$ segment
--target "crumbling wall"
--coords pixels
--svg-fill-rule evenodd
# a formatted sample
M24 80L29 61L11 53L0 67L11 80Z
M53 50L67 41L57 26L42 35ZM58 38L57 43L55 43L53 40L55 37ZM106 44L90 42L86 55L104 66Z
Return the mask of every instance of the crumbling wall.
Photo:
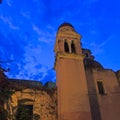
M44 90L27 89L24 89L20 91L15 91L15 93L11 96L11 100L9 101L11 101L9 105L10 106L9 108L11 109L11 113L10 113L13 118L15 118L17 112L18 106L20 103L21 100L22 102L22 104L27 105L32 105L33 107L33 117L37 116L38 118L39 116L39 120L57 120L57 94L55 89L52 89L48 91Z

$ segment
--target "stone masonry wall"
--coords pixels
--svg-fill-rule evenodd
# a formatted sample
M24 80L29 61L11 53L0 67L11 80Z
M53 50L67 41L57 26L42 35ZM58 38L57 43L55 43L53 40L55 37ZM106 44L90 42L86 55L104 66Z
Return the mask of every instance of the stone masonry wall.
M25 90L17 91L11 96L10 105L9 104L11 111L10 109L11 113L9 114L13 115L13 119L14 118L16 113L19 101L23 101L23 104L26 105L33 105L33 115L35 115L39 116L39 119L42 120L57 120L57 97L56 90L48 90L50 91L43 90L39 90L27 89L23 89Z

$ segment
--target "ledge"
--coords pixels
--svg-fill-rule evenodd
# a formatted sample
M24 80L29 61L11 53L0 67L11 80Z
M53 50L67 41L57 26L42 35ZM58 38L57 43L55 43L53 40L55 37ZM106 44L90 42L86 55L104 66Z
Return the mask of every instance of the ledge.
M84 59L84 55L82 54L78 54L66 53L57 53L56 57L57 59L62 58L74 59L83 60Z

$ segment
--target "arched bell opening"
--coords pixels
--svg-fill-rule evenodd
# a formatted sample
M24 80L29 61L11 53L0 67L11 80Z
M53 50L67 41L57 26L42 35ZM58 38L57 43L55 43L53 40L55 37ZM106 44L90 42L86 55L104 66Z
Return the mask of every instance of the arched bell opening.
M69 46L67 42L65 40L64 44L64 48L65 52L69 53Z
M71 53L76 53L76 50L75 45L72 40L71 47Z

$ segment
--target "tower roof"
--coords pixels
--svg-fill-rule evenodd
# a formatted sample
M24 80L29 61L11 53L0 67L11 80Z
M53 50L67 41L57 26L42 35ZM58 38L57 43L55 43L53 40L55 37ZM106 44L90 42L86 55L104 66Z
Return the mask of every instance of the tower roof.
M58 27L58 31L61 27L68 26L69 26L73 28L74 30L74 28L70 23L66 22L63 23Z

